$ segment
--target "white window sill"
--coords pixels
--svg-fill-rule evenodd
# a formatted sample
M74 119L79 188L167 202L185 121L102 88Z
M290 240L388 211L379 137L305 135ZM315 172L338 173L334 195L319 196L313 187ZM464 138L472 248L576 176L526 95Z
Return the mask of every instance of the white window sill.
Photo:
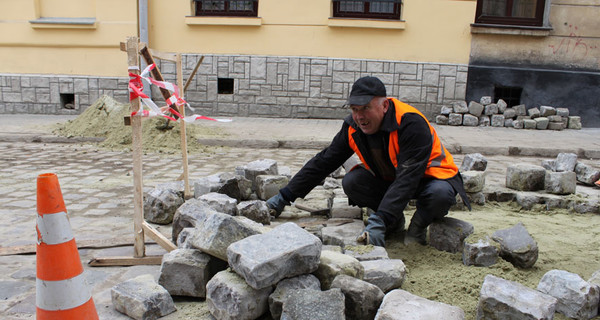
M512 35L528 36L539 37L544 37L549 36L552 29L551 27L536 27L514 26L501 25L479 24L471 24L471 34L489 34Z
M185 16L185 23L188 25L212 25L245 26L262 26L262 17L205 17L189 16Z
M364 28L387 29L392 29L403 30L406 26L406 22L402 20L385 20L369 19L347 18L328 18L328 26L331 27L358 28Z
M86 17L78 18L52 17L41 17L34 20L29 21L32 28L52 28L75 29L96 29L97 24L96 19L92 17L90 18Z

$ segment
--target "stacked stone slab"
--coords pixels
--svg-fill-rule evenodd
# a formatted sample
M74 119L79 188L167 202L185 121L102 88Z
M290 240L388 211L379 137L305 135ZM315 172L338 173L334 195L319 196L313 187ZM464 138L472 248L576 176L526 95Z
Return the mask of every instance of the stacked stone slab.
M156 283L152 275L148 274L144 274L116 285L111 290L111 299L116 310L136 320L147 320L160 318L176 311L173 300L166 289Z
M443 106L440 111L440 115L436 116L435 122L440 125L465 126L473 127L477 126L510 127L518 129L556 130L573 129L581 130L581 119L577 116L570 116L568 108L557 108L549 106L543 106L528 109L524 104L509 107L505 101L501 99L494 103L490 96L484 96L478 101L470 101L468 104L464 101L455 102L452 106Z
M537 286L537 290L553 297L558 300L556 311L564 315L569 318L578 319L590 319L598 315L599 295L599 287L584 280L579 275L563 270L551 270L544 275Z
M470 154L466 154L459 169L467 195L471 204L485 205L486 198L483 192L485 184L485 171L487 167L487 160L481 153L472 153Z

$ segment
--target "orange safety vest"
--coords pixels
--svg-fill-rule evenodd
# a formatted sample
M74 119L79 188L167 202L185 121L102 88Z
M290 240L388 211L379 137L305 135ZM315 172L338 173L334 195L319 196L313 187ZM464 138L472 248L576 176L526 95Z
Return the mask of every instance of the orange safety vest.
M405 113L415 113L419 115L426 121L429 126L433 141L431 154L425 171L424 176L439 179L448 179L453 177L458 173L458 169L453 160L452 156L445 148L441 142L435 130L423 114L415 108L392 97L391 99L395 108L397 122L400 126L402 118ZM396 169L398 166L397 157L400 151L398 141L398 132L394 131L390 133L388 151L390 159ZM354 140L352 134L357 131L351 125L348 132L349 144L352 149L358 156L366 168L370 169Z

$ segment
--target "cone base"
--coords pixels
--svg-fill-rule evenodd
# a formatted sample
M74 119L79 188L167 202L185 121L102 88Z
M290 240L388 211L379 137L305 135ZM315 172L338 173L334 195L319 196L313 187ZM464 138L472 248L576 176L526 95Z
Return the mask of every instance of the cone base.
M93 299L89 299L86 303L78 307L70 309L64 310L56 310L52 311L36 308L36 319L39 320L98 320L99 318L94 304Z

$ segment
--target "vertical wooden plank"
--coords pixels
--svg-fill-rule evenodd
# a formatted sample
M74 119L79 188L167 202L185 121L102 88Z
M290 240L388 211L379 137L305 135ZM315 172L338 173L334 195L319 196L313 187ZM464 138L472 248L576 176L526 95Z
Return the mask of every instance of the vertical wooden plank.
M134 258L141 258L145 256L145 252L143 224L143 199L142 190L143 186L142 171L142 127L141 116L131 116L132 138L133 173L134 191ZM129 71L136 74L140 74L138 50L139 42L137 37L127 37L127 50ZM140 104L140 99L136 98L131 101L130 107L131 111L138 111Z
M182 160L183 164L184 190L184 198L187 199L191 198L191 193L189 184L188 163L187 141L186 132L186 122L180 119L181 142ZM182 58L181 53L177 53L176 58L176 64L177 86L179 89L179 94L181 98L184 98L183 72L182 67ZM185 106L182 106L179 111L182 117L185 117Z

